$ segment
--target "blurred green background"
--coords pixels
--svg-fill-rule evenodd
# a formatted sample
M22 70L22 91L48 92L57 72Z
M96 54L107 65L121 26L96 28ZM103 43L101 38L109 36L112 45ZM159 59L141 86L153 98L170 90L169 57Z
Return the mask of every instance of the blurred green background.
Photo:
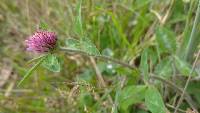
M41 66L19 87L15 86L24 75L26 71L32 66L26 62L40 55L27 52L25 48L24 40L36 31L41 23L46 23L48 26L48 30L56 32L61 46L66 38L80 39L80 35L75 32L77 26L75 21L79 15L77 11L77 7L80 2L79 0L0 0L0 112L3 113L112 113L148 113L149 110L144 101L146 86L152 84L159 90L165 105L169 112L173 112L179 95L174 89L159 81L155 80L149 80L150 84L146 85L144 76L154 74L176 84L178 87L183 88L191 66L196 52L199 39L195 43L193 49L190 53L190 60L186 63L185 57L187 53L185 48L187 46L194 19L198 1L196 0L82 0L81 7L81 11L82 27L87 36L96 46L102 54L118 59L136 67L135 69L131 70L108 61L95 60L91 58L77 54L70 55L59 52L58 54L61 58L62 64L62 70L58 73L52 73ZM194 81L189 86L188 91L198 110L200 107L200 85L199 80L194 77ZM187 101L183 101L180 108L185 112L187 108L191 108ZM98 76L98 70L103 78L103 82ZM174 62L178 61L178 67ZM195 36L199 36L198 32Z

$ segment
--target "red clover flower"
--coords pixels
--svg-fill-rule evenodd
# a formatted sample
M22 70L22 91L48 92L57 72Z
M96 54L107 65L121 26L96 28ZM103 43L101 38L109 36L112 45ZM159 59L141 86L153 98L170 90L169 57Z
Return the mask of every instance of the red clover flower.
M57 37L55 33L56 32L42 31L38 31L33 35L31 36L26 40L25 41L27 48L28 52L29 51L40 53L43 53L48 52L52 50L56 47Z

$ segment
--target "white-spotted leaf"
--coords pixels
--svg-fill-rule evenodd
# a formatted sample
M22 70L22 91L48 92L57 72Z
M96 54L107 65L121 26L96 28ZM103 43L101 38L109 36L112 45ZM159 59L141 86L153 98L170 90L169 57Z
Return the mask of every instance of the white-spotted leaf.
M175 62L176 67L181 74L185 76L189 76L190 75L192 70L192 66L188 64L188 63L181 59L177 56L174 56ZM197 74L196 72L195 69L193 73L192 71L192 76L198 75Z
M172 76L173 69L172 64L172 59L169 57L163 59L160 61L161 62L157 64L155 68L155 73L156 75L168 78Z
M78 40L71 38L67 38L65 41L65 43L67 47L67 48L76 50L80 50L80 44L79 40Z
M55 55L51 54L47 56L43 62L42 65L49 70L55 72L60 72L61 68L61 65L59 60Z
M149 111L150 109L151 113L166 113L166 110L162 97L159 92L155 87L152 86L148 87L148 88L145 94L145 104L147 107Z
M159 27L156 32L156 38L159 48L160 51L162 52L175 53L176 51L176 37L173 31L171 31L168 29L163 27Z
M81 48L81 50L87 53L87 54L96 56L100 55L100 53L98 49L97 50L96 46L91 42L92 41L87 38L82 38L80 42Z

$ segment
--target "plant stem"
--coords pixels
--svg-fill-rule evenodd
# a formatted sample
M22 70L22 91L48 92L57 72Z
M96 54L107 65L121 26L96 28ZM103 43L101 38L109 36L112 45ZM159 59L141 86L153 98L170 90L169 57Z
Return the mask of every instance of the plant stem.
M107 61L111 61L112 62L120 65L131 69L135 69L136 67L127 63L121 61L117 59L112 58L107 56L99 55L95 55L89 54L83 51L79 50L71 49L63 47L60 48L60 49L67 52L72 52L80 54L87 56L91 56Z

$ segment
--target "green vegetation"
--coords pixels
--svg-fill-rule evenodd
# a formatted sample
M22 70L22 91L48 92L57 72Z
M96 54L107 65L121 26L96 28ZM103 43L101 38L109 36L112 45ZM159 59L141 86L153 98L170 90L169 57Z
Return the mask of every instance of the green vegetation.
M199 30L200 26L200 4L199 0L0 0L0 64L0 113L151 113L180 113L184 112L189 113L200 111L200 69L198 47L200 43L200 34ZM26 51L24 41L36 31L40 29L56 32L58 39L57 48L48 54L37 54Z

